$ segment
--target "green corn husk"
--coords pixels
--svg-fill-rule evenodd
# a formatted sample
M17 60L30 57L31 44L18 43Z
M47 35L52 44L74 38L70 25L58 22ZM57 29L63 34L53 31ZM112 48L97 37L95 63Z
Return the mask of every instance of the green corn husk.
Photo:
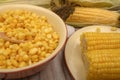
M74 4L81 5L79 6L86 7L95 7L104 8L108 8L120 5L120 0L67 0L69 3Z

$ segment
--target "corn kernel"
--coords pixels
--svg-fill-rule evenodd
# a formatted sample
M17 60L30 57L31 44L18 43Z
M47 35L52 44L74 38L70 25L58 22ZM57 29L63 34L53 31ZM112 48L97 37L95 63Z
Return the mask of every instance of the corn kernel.
M41 51L41 56L44 57L45 57L46 53L44 50L42 53Z
M4 55L0 55L0 60L5 60L6 58Z
M58 39L58 35L55 33L52 34L52 35L54 39Z
M25 61L29 61L29 59L30 59L28 55L26 54L27 55L23 55L23 60Z
M32 61L30 59L28 63L30 65L32 65Z
M24 61L23 57L21 56L19 56L16 60L20 62Z
M19 65L19 63L15 60L11 60L11 62L14 67L18 67Z
M0 54L3 54L5 50L6 49L2 48L0 50Z
M34 63L35 62L39 60L38 58L38 55L33 55L32 57L31 55L31 59Z
M27 66L26 62L22 61L19 65L19 67L23 67Z
M46 58L44 57L39 57L39 60L44 60Z
M14 69L15 67L11 65L6 67L8 68L6 69Z
M5 65L5 61L0 60L0 66Z
M47 38L50 38L48 39L52 38L52 35L51 34L47 34Z
M21 56L23 56L27 54L25 51L22 51L18 54Z
M8 48L10 44L10 42L8 41L3 45L7 48Z
M0 47L4 46L4 42L1 42L0 45Z
M6 65L8 66L12 65L11 60L6 60Z
M39 40L39 42L36 42L35 46L38 47L42 46L42 44Z
M116 31L117 29L117 27L111 27L111 31Z
M51 55L50 53L48 54L46 54L45 57L47 57Z
M96 32L101 32L101 30L98 26L98 28L96 28Z
M0 22L3 22L5 20L0 14Z
M33 55L37 53L38 51L38 49L36 48L32 48L29 52L29 54Z
M6 56L7 56L11 53L11 49L9 48L7 48L4 52L3 54Z
M1 67L0 65L0 69L5 69L7 67L3 65Z

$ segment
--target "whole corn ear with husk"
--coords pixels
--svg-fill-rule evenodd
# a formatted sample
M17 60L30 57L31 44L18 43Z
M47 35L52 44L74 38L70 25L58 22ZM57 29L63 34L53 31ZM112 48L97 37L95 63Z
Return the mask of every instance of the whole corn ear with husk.
M75 7L75 9L72 15L71 13L70 15L67 19L66 22L69 24L77 24L82 26L83 25L99 24L110 25L115 26L119 25L119 21L120 23L119 19L120 15L119 13L107 10L98 8L89 8L79 7Z
M112 33L108 32L109 33L101 32L86 32L84 33L80 36L80 37L82 53L83 61L85 64L85 66L87 70L87 80L120 80L120 33L114 33L116 32Z

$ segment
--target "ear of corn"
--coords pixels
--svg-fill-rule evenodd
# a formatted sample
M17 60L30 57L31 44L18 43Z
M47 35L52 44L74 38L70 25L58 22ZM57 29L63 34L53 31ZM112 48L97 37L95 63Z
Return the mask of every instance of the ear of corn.
M87 32L83 34L81 40L82 41L81 46L83 50L83 52L88 51L94 50L107 49L116 49L120 48L120 33L103 33L91 32Z
M113 25L118 25L119 23L119 18L118 20L119 16L119 13L110 11L108 10L96 8L90 8L76 7L74 12L72 13L74 14L72 14L68 17L66 21L68 22L84 24L98 24Z
M85 54L82 54L84 58L83 57L85 64L86 68L88 71L87 80L120 80L120 33L103 33L89 32L85 32L87 33L83 33L83 35L81 37L81 46L83 50L83 53Z
M113 49L107 50L108 49L104 50L95 50L87 52L87 54L89 62L89 66L88 79L89 80L100 80L98 79L103 80L113 80L120 79L120 49ZM89 78L91 78L93 79L89 79Z

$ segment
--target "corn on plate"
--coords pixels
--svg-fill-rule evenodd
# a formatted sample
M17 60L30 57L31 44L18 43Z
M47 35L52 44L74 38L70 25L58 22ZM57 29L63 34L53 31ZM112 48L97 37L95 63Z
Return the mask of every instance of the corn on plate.
M75 80L87 80L87 75L88 67L90 67L85 64L88 62L85 63L83 55L81 55L82 53L80 47L80 42L81 44L80 39L80 35L85 32L96 32L96 30L99 31L96 29L100 28L100 32L97 33L103 32L107 33L109 32L116 33L116 32L120 33L120 29L118 27L116 31L112 31L111 28L113 27L107 26L98 25L96 26L91 26L85 27L81 29L80 29L73 34L69 39L66 45L65 50L65 58L68 68L70 71ZM113 57L117 54L116 52ZM99 62L99 59L98 60Z

